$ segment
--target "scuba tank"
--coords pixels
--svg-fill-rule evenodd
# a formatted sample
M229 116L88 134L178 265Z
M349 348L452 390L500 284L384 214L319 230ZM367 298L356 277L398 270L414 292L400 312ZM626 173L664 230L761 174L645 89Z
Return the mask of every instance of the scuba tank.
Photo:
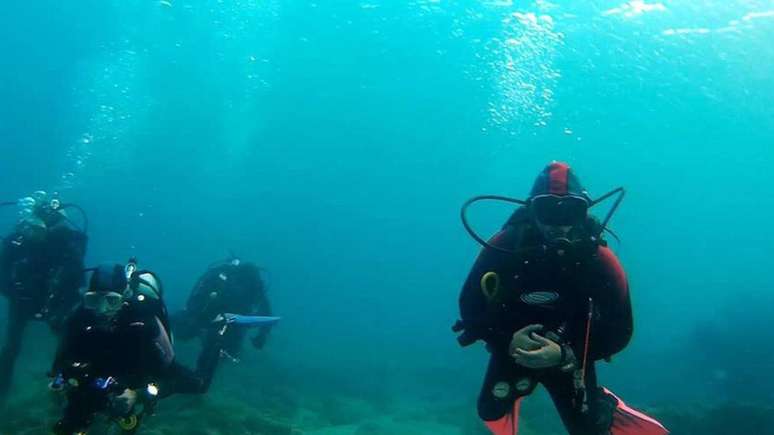
M159 277L152 271L143 269L139 269L137 259L133 257L128 260L124 268L128 285L123 295L126 301L137 306L149 307L160 321L168 336L173 340L172 331L168 311L163 299L163 286Z

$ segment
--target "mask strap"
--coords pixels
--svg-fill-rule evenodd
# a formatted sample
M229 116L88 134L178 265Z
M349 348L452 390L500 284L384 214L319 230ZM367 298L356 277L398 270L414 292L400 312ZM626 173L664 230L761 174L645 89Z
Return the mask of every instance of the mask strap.
M138 290L140 285L144 285L150 288L160 299L163 295L162 290L162 285L160 280L156 274L148 270L138 270L134 272L132 279L130 283L131 290L134 292ZM140 276L146 274L152 275L156 282L156 286L148 280Z

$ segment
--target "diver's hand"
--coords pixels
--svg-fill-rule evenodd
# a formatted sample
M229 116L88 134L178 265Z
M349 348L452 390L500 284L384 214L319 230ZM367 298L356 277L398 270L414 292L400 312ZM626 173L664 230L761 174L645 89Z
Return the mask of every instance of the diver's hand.
M555 367L561 364L562 354L561 346L557 343L535 333L531 334L532 339L540 343L540 348L533 350L528 350L520 348L516 348L511 354L517 364L533 369L541 369Z
M50 373L46 375L52 380L48 383L48 387L51 392L63 392L65 385L65 381L61 375L54 375Z
M537 331L543 330L543 326L538 324L533 324L524 327L514 333L509 348L509 354L513 355L516 349L529 350L529 351L538 349L541 347L541 343L533 338Z
M111 401L111 406L112 412L116 415L124 416L129 414L132 410L137 401L138 395L136 391L129 389L125 389L122 394L114 397Z

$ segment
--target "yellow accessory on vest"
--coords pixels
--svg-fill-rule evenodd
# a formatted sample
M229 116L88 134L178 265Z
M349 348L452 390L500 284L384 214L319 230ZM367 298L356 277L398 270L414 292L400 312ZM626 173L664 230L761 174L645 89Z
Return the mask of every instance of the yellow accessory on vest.
M125 431L130 431L134 429L138 426L139 420L136 415L131 415L131 416L119 419L118 424L121 429Z
M499 292L500 286L500 276L495 272L491 271L484 274L481 279L480 284L482 292L485 296L490 302L496 298Z

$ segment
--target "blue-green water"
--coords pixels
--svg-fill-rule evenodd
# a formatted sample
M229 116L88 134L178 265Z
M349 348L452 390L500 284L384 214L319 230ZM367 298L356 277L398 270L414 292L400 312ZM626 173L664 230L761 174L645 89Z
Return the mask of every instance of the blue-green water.
M472 194L493 193L524 196L541 166L554 159L568 160L595 196L622 184L630 193L612 225L623 241L613 246L630 274L636 330L632 345L602 370L603 381L634 404L652 409L676 428L684 411L701 402L698 421L710 414L736 425L774 400L774 361L769 351L774 338L766 321L773 303L769 228L774 209L770 170L774 153L774 1L553 2L467 1L152 1L84 0L77 2L6 2L0 10L0 199L17 199L36 189L55 191L86 208L92 223L88 264L136 257L163 277L172 310L180 307L201 271L231 250L269 269L272 304L284 318L264 352L251 352L239 366L225 364L209 398L172 400L162 405L147 432L167 433L162 425L200 414L196 434L274 433L257 423L238 423L253 415L273 415L280 427L307 433L480 433L474 407L487 355L480 346L460 350L448 328L457 316L457 293L478 250L459 225L458 206ZM47 330L32 328L17 373L15 394L0 433L40 433L55 416L55 405L47 406L44 375L54 344ZM526 411L527 433L561 433L555 414L540 395ZM504 207L481 207L474 218L482 233L496 229L510 212ZM0 217L4 231L10 230L15 211L7 208ZM183 357L193 364L195 347L183 345ZM755 427L774 432L771 419Z

